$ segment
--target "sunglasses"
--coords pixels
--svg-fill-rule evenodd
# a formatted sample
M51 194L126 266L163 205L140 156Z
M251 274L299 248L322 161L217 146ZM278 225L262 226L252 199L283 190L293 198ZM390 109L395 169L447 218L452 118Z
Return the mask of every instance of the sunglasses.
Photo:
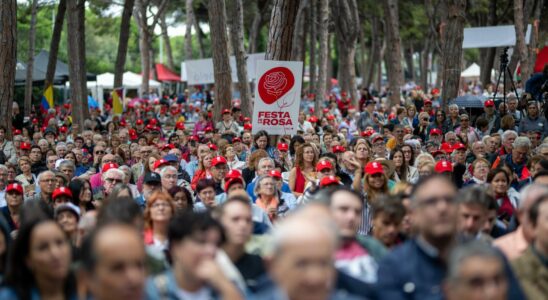
M106 178L105 180L110 183L122 183L123 181L121 179L111 178Z
M105 151L95 151L94 154L98 155L103 154L105 154Z

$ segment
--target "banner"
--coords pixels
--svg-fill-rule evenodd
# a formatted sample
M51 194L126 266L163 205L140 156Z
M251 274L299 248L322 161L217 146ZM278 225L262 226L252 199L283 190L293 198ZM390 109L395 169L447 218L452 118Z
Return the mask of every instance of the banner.
M182 63L181 68L181 80L186 81L189 85L214 84L214 75L213 62L211 58L208 59L188 60ZM257 61L264 60L265 53L256 53L254 54L247 55L246 63L248 72L248 78L251 82L254 78L254 71L255 70ZM231 75L233 83L238 83L236 61L234 56L230 56Z
M302 62L288 61L259 61L256 66L256 73L257 83L255 86L255 97L252 122L252 129L254 134L261 130L267 131L267 133L275 135L291 135L296 134L299 114L302 79Z
M113 108L113 114L117 115L121 115L123 112L123 88L118 88L113 90L111 94L112 98Z

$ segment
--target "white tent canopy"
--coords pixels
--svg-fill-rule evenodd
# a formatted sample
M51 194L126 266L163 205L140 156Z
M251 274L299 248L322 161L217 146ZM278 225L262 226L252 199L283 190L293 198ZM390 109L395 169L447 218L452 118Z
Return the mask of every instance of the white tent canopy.
M495 26L483 27L465 28L464 30L463 49L472 48L483 48L512 46L516 45L516 33L514 25L506 25L502 26ZM531 25L528 25L525 36L526 44L529 44L531 33Z
M114 74L106 72L97 76L97 81L91 81L87 82L87 88L91 91L92 97L96 99L101 107L102 106L104 99L103 95L105 90L112 90L114 81ZM140 95L141 91L142 76L138 74L128 71L123 74L123 87L126 89L137 89ZM161 83L155 80L151 79L149 82L149 87L154 89L158 89L158 94L161 95Z
M463 71L461 73L461 77L469 78L470 77L479 77L480 75L480 67L478 64L474 63L471 65Z

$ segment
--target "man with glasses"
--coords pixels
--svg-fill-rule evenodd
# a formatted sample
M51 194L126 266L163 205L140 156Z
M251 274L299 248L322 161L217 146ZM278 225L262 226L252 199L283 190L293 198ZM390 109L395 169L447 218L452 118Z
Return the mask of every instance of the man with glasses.
M386 148L386 144L384 140L384 137L380 134L373 134L371 139L372 147L372 151L376 159L377 158L387 158L388 154L388 152Z
M270 171L274 170L275 166L274 160L268 157L266 157L259 160L256 167L256 176L253 180L247 187L246 191L253 201L254 203L256 199L255 193L254 195L255 185L256 181L259 177L268 175ZM287 193L291 193L289 186L286 182L283 182L281 190Z
M535 101L530 101L527 105L527 116L523 118L520 122L518 131L520 135L525 135L531 131L536 131L541 132L543 137L547 135L548 131L548 123L546 119L542 116L539 113L538 103Z
M117 160L115 156L112 154L105 154L101 159L99 167L100 167L100 172L92 175L90 178L90 181L92 189L94 189L98 188L103 185L102 177L102 173L105 172L105 166L108 164L117 164ZM94 152L95 154L95 149Z
M161 177L161 181L162 189L166 192L170 190L172 188L177 185L178 175L177 176L177 171L173 166L169 165L164 167L159 171L159 173Z
M489 99L485 101L484 106L484 113L477 119L475 120L480 120L478 119L482 118L486 119L488 123L488 133L492 133L497 132L500 128L501 123L501 119L499 115L497 113L495 109L495 104L493 100ZM480 126L475 126L478 127Z
M140 146L139 150L141 157L140 161L132 166L131 166L134 182L137 182L138 178L144 173L144 167L148 162L149 158L152 153L152 146Z
M47 170L39 174L37 180L40 188L40 192L35 194L33 198L31 198L29 202L39 203L38 204L42 209L53 217L52 194L55 189L57 180L54 172Z
M117 165L113 164L108 164L110 165L106 165L106 170L102 174L104 184L101 188L105 199L110 195L113 189L116 184L120 184L124 182L125 175L123 171L119 170Z
M46 165L42 159L42 153L40 147L36 145L35 145L31 147L31 148L29 157L31 161L31 172L36 175L43 171L47 169Z
M527 163L528 157L531 147L531 141L526 137L521 136L517 137L512 145L512 153L506 156L504 160L508 166L517 176L517 181L512 182L512 186L519 189L521 182L526 183L529 176L528 172L524 172Z
M479 135L476 131L476 129L471 126L470 125L470 117L466 114L461 114L460 117L460 125L455 131L456 134L466 138L468 144L472 144L480 139Z
M378 274L377 293L378 299L408 299L411 294L416 299L443 299L441 282L445 276L445 260L454 242L457 230L457 206L454 201L457 191L453 183L446 177L438 175L433 175L420 180L413 188L411 196L411 207L415 228L417 232L416 236L386 255L380 262ZM405 258L405 263L402 263L402 258Z

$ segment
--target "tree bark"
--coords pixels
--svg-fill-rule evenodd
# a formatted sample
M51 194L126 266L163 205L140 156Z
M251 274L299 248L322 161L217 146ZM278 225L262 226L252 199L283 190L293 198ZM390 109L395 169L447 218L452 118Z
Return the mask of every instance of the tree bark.
M12 132L12 107L13 101L16 66L17 34L17 0L5 0L0 2L0 75L0 125L6 129L5 132L7 138L11 138Z
M288 61L291 60L291 55L293 38L295 27L295 21L299 5L301 1L299 0L273 0L273 5L270 22L269 36L268 41L266 55L266 60L284 60Z
M491 83L491 71L493 68L496 49L495 47L491 47L486 49L484 54L481 58L482 62L480 70L480 80L484 86ZM491 0L489 6L489 11L487 19L488 26L493 26L497 24L497 12L496 14L497 6L497 0Z
M252 116L252 109L251 92L248 77L248 73L246 59L246 54L244 45L243 20L243 9L242 0L228 0L228 13L231 17L229 22L230 38L236 61L238 81L238 88L240 92L242 114L245 116Z
M194 20L198 42L199 50L199 57L201 58L205 58L206 55L204 41L203 43L203 38L204 34L199 23L198 19L195 16Z
M215 90L214 119L217 121L221 120L221 113L223 109L231 107L232 87L231 69L229 61L227 35L226 30L227 26L224 0L210 0L208 6L208 10L210 30L212 54L214 70Z
M131 18L135 0L125 0L124 5L121 21L117 53L114 72L114 83L113 87L118 88L123 86L123 77L124 67L126 62L128 43L130 32L130 26Z
M319 20L323 20L323 16L318 16L320 12L319 11L324 3L315 1L311 3L308 13L309 21L309 55L309 88L315 95L316 101L323 101L323 97L318 97L318 88L322 81L319 81L319 75L317 75L317 70L320 64L317 52L317 44L319 35L318 28ZM329 20L329 14L326 18Z
M53 32L51 38L49 53L48 58L48 63L46 72L45 85L46 88L54 82L55 73L59 47L63 25L65 17L66 9L66 0L60 0L57 8L57 12L54 23Z
M447 24L443 39L444 40L442 54L442 78L443 82L442 97L442 109L446 111L449 100L456 98L458 95L460 78L460 74L462 69L462 52L463 32L465 20L466 0L447 0L448 14Z
M354 106L357 106L357 98L355 84L355 66L354 64L356 48L356 44L359 32L359 21L357 4L356 0L339 0L331 2L333 15L335 22L335 26L337 33L337 39L339 47L339 56L338 77L341 90L347 92L351 99Z
M192 32L191 34L192 27L194 23L194 19L193 0L186 0L186 22L185 43L185 59L187 60L191 60L192 58Z
M318 9L319 17L319 30L318 34L319 38L319 60L318 58L319 72L315 95L315 113L317 116L321 116L321 106L325 100L326 90L328 78L328 66L329 62L328 57L328 42L329 34L328 29L330 8L328 0L320 0ZM310 6L312 10L314 5Z
M405 48L404 52L404 56L407 67L407 70L409 74L409 79L414 82L416 82L416 77L413 59L414 49L413 45L410 43L408 47Z
M525 16L523 0L514 0L514 20L516 35L516 49L519 53L521 74L522 81L524 82L530 78L532 72L530 67L529 60L529 55L525 39L526 22L525 21L529 16Z
M35 44L36 24L36 20L38 0L33 0L31 8L31 16L29 34L29 42L27 63L26 78L25 84L24 107L24 115L29 116L31 112L32 104L32 100L33 74L34 54Z
M309 0L301 0L297 13L295 23L295 29L293 37L292 46L292 60L299 61L303 61L304 57L304 50L302 41L304 40L304 30L305 12L308 5Z
M373 81L374 76L376 67L379 65L380 61L380 35L382 28L380 25L379 17L375 14L371 18L371 45L369 53L370 53L367 64L368 67L363 79L364 85L365 87L369 87Z
M165 51L167 58L167 64L170 69L174 71L175 67L172 50L170 39L167 28L168 27L165 18L166 18L165 14L165 12L161 18L161 19L160 23L163 41L165 46Z
M390 107L400 104L400 90L403 83L403 75L401 61L401 40L399 30L399 24L398 5L397 0L385 0L383 4L385 14L386 26L386 39L388 50L385 62L386 62L387 74L389 84L390 96Z
M86 62L85 50L85 0L67 0L67 27L72 30L68 30L68 57L69 73L71 93L72 110L73 122L76 122L82 129L84 126L84 121L89 118L89 113L87 97L86 72L85 60Z
M259 8L257 3L256 8L253 19L250 29L249 33L249 37L248 52L251 53L255 53L257 50L258 37L260 32L260 28L262 21L262 13Z

